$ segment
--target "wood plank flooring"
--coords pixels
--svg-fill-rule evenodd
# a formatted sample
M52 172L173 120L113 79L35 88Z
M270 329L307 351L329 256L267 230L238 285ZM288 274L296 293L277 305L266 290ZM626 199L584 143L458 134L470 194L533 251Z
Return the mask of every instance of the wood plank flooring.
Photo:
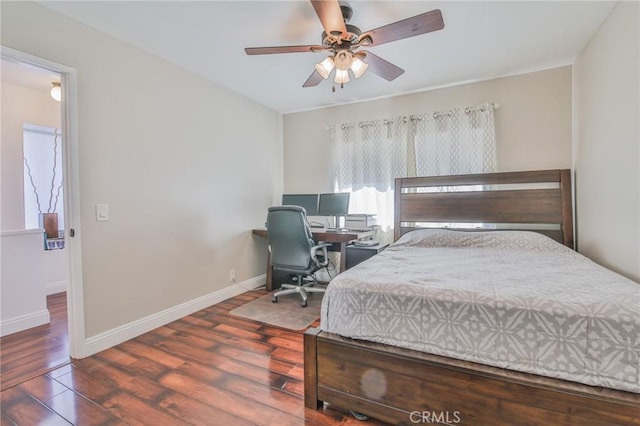
M50 323L0 338L0 389L4 390L70 362L68 339L67 308L67 300L66 291L47 296L47 307L50 313Z
M78 360L9 388L1 393L1 425L114 425L118 424L163 426L168 425L363 425L349 414L326 406L321 411L304 408L303 393L303 352L302 333L284 329L230 315L230 310L265 294L265 290L255 290L229 299L85 359ZM384 423L369 421L366 425L378 426Z

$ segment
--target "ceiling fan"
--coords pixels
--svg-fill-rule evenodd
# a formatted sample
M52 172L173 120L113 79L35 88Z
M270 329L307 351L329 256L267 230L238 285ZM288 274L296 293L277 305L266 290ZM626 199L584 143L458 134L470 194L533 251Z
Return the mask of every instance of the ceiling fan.
M306 45L244 48L247 55L254 55L328 51L331 55L315 66L315 70L304 83L303 87L316 86L325 79L327 79L335 67L334 82L342 87L350 81L349 69L357 79L369 69L374 73L391 82L405 72L403 69L370 52L360 49L364 47L372 47L442 29L444 25L441 11L437 9L368 31L363 32L357 27L348 23L353 13L352 8L346 4L341 4L336 0L310 0L324 29L321 45Z

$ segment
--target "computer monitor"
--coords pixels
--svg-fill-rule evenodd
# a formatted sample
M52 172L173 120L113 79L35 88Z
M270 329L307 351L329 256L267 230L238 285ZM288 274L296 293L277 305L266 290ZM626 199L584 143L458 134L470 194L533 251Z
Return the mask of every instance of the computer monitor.
M335 225L336 229L339 229L339 217L344 216L348 214L349 200L350 193L329 193L319 194L318 216L335 216Z
M299 206L304 208L308 216L314 216L318 214L318 194L283 194L282 199L282 205L292 205Z

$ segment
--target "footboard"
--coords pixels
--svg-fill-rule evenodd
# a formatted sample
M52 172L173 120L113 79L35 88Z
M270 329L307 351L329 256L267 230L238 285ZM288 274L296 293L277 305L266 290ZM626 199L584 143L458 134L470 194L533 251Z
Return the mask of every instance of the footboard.
M332 405L356 411L393 424L456 424L479 425L558 424L573 425L640 425L640 394L600 388L467 362L384 345L348 339L316 329L309 329L304 335L305 388L305 406L316 409L326 402Z

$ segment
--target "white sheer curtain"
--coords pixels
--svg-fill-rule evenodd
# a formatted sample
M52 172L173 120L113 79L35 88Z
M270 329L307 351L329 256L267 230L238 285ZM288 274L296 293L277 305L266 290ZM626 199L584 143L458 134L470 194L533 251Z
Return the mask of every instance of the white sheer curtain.
M424 114L419 116L399 117L389 120L375 120L366 122L338 124L329 128L335 152L337 165L334 191L339 192L351 192L349 213L375 214L383 233L378 235L378 239L389 242L392 238L394 199L394 178L412 175L425 176L490 172L496 171L496 148L493 104L486 104L479 107Z
M457 109L420 116L417 120L413 120L414 139L416 158L416 170L418 175L423 176L483 173L496 171L496 149L494 115L494 108L492 104L486 104L475 108ZM486 227L490 225L475 223L446 223L442 222L414 224L418 226L437 227L471 228ZM434 189L439 192L481 190L483 186L461 186L445 188L440 187Z
M496 149L494 115L494 108L490 103L476 108L467 108L466 110L454 109L450 111L422 115L411 121L414 127L414 138L416 161L416 175L423 176L479 173L496 171Z
M391 120L375 120L367 122L343 124L332 127L331 132L337 156L336 160L337 164L335 187L335 192L351 192L349 211L353 213L375 214L382 231L386 233L393 228L393 190L395 178L407 176L407 134L408 128L402 116ZM384 233L378 238L385 239Z

